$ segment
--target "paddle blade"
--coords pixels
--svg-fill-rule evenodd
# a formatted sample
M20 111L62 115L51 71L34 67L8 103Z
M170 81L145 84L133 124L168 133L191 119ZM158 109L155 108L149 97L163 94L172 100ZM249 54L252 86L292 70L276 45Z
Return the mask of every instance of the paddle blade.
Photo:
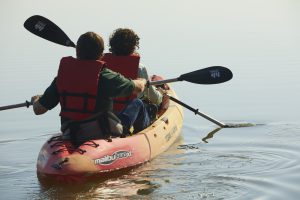
M211 67L210 67L194 71L189 73L183 74L178 78L178 80L183 81L183 80L186 81L193 83L200 84L216 84L225 82L230 80L233 76L232 72L227 68L220 66L213 66Z
M71 47L75 47L75 45L69 38L58 26L48 19L44 17L38 15L34 15L26 20L24 24L24 26L27 30L36 35L40 37L55 43L65 46Z

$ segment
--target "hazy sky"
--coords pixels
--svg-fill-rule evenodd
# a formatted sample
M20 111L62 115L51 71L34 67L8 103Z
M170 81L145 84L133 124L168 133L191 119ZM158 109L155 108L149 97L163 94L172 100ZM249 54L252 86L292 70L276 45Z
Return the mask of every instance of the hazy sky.
M141 38L139 51L142 56L142 62L148 66L149 74L160 74L167 78L172 78L186 72L214 65L220 65L228 67L233 71L234 77L232 81L217 86L207 87L183 83L174 84L180 96L195 96L210 104L212 98L218 99L220 94L224 94L221 99L226 102L247 105L247 100L255 96L262 97L253 99L259 105L269 105L270 100L272 106L289 104L291 108L297 104L289 103L288 97L293 95L293 100L300 102L300 95L294 95L295 91L299 91L300 82L298 77L300 73L300 0L294 0L189 0L185 1L173 0L166 0L140 1L136 0L122 1L104 1L100 0L78 1L65 0L61 1L29 0L25 1L9 0L0 0L0 21L1 25L0 52L0 86L5 93L1 101L6 101L17 94L21 95L30 94L37 91L41 93L56 74L59 60L62 56L75 55L74 49L61 46L44 40L33 35L23 28L23 23L28 17L38 14L47 17L63 29L75 43L79 35L87 31L94 31L100 33L107 43L109 35L114 29L121 27L128 27L134 29ZM16 84L22 87L13 91L6 89ZM191 91L199 91L191 95ZM204 92L207 98L203 97Z

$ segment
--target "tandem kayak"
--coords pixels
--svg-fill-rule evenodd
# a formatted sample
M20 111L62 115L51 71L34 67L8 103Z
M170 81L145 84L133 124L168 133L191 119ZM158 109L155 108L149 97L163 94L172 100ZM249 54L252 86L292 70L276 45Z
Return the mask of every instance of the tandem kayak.
M37 161L37 174L40 180L44 180L48 178L52 180L72 182L75 181L84 181L90 177L97 175L106 177L114 172L120 171L138 166L152 159L166 150L174 143L180 134L183 122L183 111L180 105L170 101L168 107L159 117L156 121L147 128L133 135L123 138L117 137L110 140L102 139L87 141L77 148L74 148L70 141L66 140L62 140L61 133L53 136L43 145L39 153ZM167 94L176 98L175 90L169 89Z

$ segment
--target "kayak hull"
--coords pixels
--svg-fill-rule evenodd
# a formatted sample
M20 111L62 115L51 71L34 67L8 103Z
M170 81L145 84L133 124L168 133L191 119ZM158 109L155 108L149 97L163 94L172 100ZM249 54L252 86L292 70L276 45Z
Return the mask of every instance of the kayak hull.
M99 139L86 142L79 147L75 149L69 141L61 140L61 134L56 134L42 146L37 161L37 173L39 178L43 179L49 177L53 178L59 181L83 181L94 175L106 176L115 172L132 168L140 165L152 159L166 150L174 143L180 134L183 122L183 111L181 106L172 102L171 101L168 108L151 126L136 134L123 138L113 138L110 140ZM177 97L174 91L170 89L168 90L168 94L176 98Z

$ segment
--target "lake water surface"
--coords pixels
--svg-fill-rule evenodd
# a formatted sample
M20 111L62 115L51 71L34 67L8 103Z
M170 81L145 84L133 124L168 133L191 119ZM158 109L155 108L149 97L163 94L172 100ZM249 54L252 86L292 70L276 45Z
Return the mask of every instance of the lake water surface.
M191 199L298 199L300 192L300 92L300 0L213 0L207 1L203 0L127 1L111 1L93 0L87 1L3 0L0 3L0 45L0 89L1 93L0 106L22 103L33 95L42 93L56 75L60 58L64 56L75 55L74 49L57 45L33 35L23 28L24 21L29 17L37 14L47 17L60 26L74 42L83 32L92 31L100 33L106 41L113 30L120 27L128 27L134 29L141 37L139 53L150 74L159 74L167 78L174 78L184 73L209 66L220 65L230 68L235 76L231 81L217 85L199 85L182 82L172 84L181 100L223 122L233 124L250 123L255 126L240 128L228 128L214 131L217 126L186 109L182 137L168 151L141 167L119 177L100 182L90 182L84 185L43 187L37 179L35 166L38 153L42 145L51 135L59 130L58 107L42 116L35 116L31 109L19 108L0 112L0 199Z

